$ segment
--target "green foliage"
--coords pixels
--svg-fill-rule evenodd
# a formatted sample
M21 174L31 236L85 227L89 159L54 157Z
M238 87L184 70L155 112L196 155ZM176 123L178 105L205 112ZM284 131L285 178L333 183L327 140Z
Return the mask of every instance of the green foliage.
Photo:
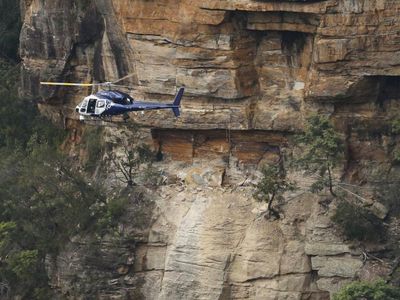
M400 150L398 149L397 149L393 151L392 164L395 165L399 165L400 163Z
M397 119L393 119L390 124L390 132L394 135L399 135L400 133L400 120L398 117ZM396 146L392 153L392 163L396 165L400 164L400 148L399 150Z
M56 254L65 242L69 241L71 237L95 227L97 220L106 213L106 201L103 192L94 184L88 184L84 178L72 168L68 158L59 153L58 149L65 136L65 132L55 127L39 114L34 104L17 98L16 76L14 83L7 81L0 82L0 281L10 283L10 290L26 299L49 299L46 273L44 267L45 255ZM0 76L13 77L17 69L12 65L0 61Z
M286 173L284 169L278 165L265 165L261 171L262 175L261 180L257 183L255 191L253 195L255 199L259 201L263 201L268 203L268 211L273 213L276 215L278 214L272 208L272 202L275 200L280 201L284 200L283 195L286 191L290 191L295 189L294 183L289 182L286 178Z
M65 138L65 132L54 126L44 117L40 116L35 104L27 100L19 98L17 94L18 88L16 84L19 79L19 66L0 59L0 147L6 147L10 149L15 148L20 148L25 149L30 140L35 139L39 142L49 145L59 145L61 141Z
M34 107L30 102L25 103L17 97L17 87L14 83L18 81L19 71L19 67L0 59L0 147L6 146L13 147L25 142L29 139L31 132L31 121L35 113Z
M334 295L333 300L396 300L400 299L400 288L392 286L381 279L377 281L372 283L368 282L354 282L341 289L338 293Z
M96 233L100 236L106 233L109 233L109 231L117 226L119 221L126 211L129 201L129 195L124 195L126 194L122 193L117 195L110 199L108 201L104 207L104 212L98 220L97 224Z
M101 127L96 127L92 128L88 127L85 131L83 135L82 143L82 147L86 150L87 154L87 159L84 165L85 169L90 172L94 171L102 157L102 153L104 148L104 144L102 139L103 131Z
M2 255L2 253L7 253L7 252L9 248L12 243L12 235L15 230L17 226L15 222L0 222L0 255Z
M14 272L18 279L26 281L31 279L34 275L36 269L36 265L38 260L38 250L24 250L12 254L7 260L10 268L12 272Z
M25 249L34 249L39 250L43 260L43 255L57 252L61 246L73 236L89 228L95 221L97 216L101 211L99 202L104 202L100 193L94 188L88 185L79 175L72 171L63 157L44 147L41 149L37 149L24 159L19 155L12 164L17 172L8 176L7 180L3 179L0 185L0 193L3 199L0 219L11 220L17 224L16 234L12 238L14 244ZM4 171L9 170L8 165Z
M393 119L391 122L391 133L396 135L399 134L400 134L400 119Z
M346 237L351 240L368 241L381 241L385 238L386 234L386 229L381 220L364 208L353 205L345 201L341 201L339 204L335 213L332 217L332 221L338 225L342 230Z
M117 198L112 198L107 204L107 210L108 214L113 222L115 222L120 219L121 216L125 213L127 205L129 201L130 200L126 197L115 197Z
M0 77L13 79L0 81L0 282L8 282L10 291L24 299L52 299L44 264L45 257L57 254L72 237L90 232L100 236L105 233L110 233L124 214L129 201L137 196L119 195L108 201L103 190L93 182L89 183L72 165L70 159L58 151L65 136L65 131L54 127L51 123L41 116L33 103L18 98L16 83L18 79L18 67L0 60ZM145 146L127 147L127 155L118 162L125 168L132 168L131 179L146 171L146 166L153 156L149 148ZM103 146L101 139L102 133L100 128L88 131L83 144L88 154L87 168L94 168L101 157ZM150 215L139 214L138 217L150 219Z
M378 181L377 187L375 191L375 197L383 204L387 207L391 216L399 217L400 213L400 201L399 197L400 193L400 179L396 176L389 176L389 178L381 177Z
M30 280L26 279L19 281L19 287L29 291L36 287L46 286L43 262L45 254L56 254L63 245L73 236L88 230L95 225L97 218L104 213L105 200L103 195L95 185L90 185L77 173L72 170L66 158L49 147L43 144L31 145L32 151L9 154L7 158L0 161L0 218L2 233L0 260L8 263L0 265L0 273L7 274L6 278L20 277L20 273L17 268L20 262L22 267L26 265L22 259L30 257L26 255L17 256L11 261L6 261L6 257L13 257L15 251L37 251L39 265L33 269ZM7 229L7 235L3 229ZM41 278L36 274L42 274Z
M141 144L137 145L134 143L129 144L123 143L122 145L123 155L121 156L112 155L111 160L114 165L119 172L117 175L117 179L127 184L127 186L133 186L137 184L141 180L143 184L153 183L157 182L157 174L152 169L152 164L155 158L155 154L151 150L147 144Z
M19 1L13 0L2 0L0 3L0 57L4 57L13 59L17 59L18 55L19 33L20 33L21 23Z
M92 3L92 1L90 0L77 0L76 2L79 9L79 10L83 11L87 9Z
M329 188L330 193L334 196L336 196L333 190L333 169L339 165L344 153L344 148L342 140L339 135L335 130L327 117L319 115L314 115L307 119L307 123L303 134L298 135L295 139L296 144L301 148L301 153L298 158L295 159L294 164L297 168L305 170L309 175L316 175L317 179L311 186L311 191L315 193L321 191L325 188Z

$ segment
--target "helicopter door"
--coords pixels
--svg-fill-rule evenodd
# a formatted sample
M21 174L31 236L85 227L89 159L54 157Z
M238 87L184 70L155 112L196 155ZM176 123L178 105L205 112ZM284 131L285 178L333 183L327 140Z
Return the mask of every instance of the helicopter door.
M96 113L95 112L96 104L97 99L89 99L89 102L87 108L87 113L92 114Z
M98 100L96 104L96 111L95 109L96 115L99 115L105 111L106 103L106 101L104 100Z

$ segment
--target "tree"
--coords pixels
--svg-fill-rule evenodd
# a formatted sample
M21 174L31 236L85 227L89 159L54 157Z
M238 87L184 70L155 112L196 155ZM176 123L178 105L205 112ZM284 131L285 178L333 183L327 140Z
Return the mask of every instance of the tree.
M0 57L16 60L18 56L19 32L20 34L21 23L19 1L11 0L2 0L0 3Z
M12 290L16 290L29 298L35 288L47 286L47 279L44 267L44 260L47 255L57 254L60 248L75 235L88 230L96 225L97 219L103 215L106 209L106 200L104 194L94 184L89 185L80 175L71 168L67 158L47 145L30 142L28 151L8 155L7 159L1 159L0 165L0 273L12 286Z
M73 236L87 232L97 232L98 223L109 212L108 203L104 192L93 183L88 183L84 177L76 171L70 159L58 150L66 135L64 130L57 128L49 121L42 117L33 103L18 98L16 85L18 69L11 63L6 63L0 59L0 80L0 99L0 125L0 296L18 296L24 299L52 299L51 295L45 295L49 291L47 275L45 269L45 257L56 254ZM114 214L116 209L111 207Z
M92 172L96 170L103 155L103 152L105 148L104 138L104 132L102 127L86 127L83 133L81 143L81 149L85 151L87 158L83 163L84 169L88 172Z
M368 282L354 282L348 285L341 289L338 293L334 295L333 300L396 300L400 299L400 288L392 286L381 279L377 281L372 283Z
M154 154L146 144L135 145L134 143L130 144L123 143L122 149L124 154L121 156L112 155L111 160L114 165L119 172L117 175L117 179L126 184L130 187L135 185L135 179L139 177L139 174L144 173L140 166L147 163L147 167L151 167L151 164L154 159Z
M338 166L342 159L344 152L344 148L342 140L339 135L335 130L327 117L318 115L314 115L307 119L307 123L304 132L296 137L295 141L301 150L301 155L293 161L297 168L305 170L309 175L317 175L318 179L312 184L310 188L312 192L319 192L325 188L328 188L332 196L337 197L333 189L334 185L334 177L333 172L334 168Z
M261 201L267 202L268 204L267 208L268 216L273 215L277 218L279 218L279 214L276 210L272 208L272 204L274 200L281 201L284 199L283 194L287 191L294 190L295 185L287 180L285 171L282 166L276 165L267 165L263 166L261 171L262 175L261 180L257 183L255 191L253 195L256 200Z
M332 221L339 225L343 232L346 237L352 240L367 241L373 241L378 242L384 240L386 236L386 229L381 219L377 217L365 208L354 205L346 201L341 201L332 217Z

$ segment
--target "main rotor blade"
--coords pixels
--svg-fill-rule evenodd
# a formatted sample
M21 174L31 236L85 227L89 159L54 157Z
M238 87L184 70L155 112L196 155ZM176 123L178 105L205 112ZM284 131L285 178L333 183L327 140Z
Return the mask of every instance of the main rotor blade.
M131 73L123 77L112 82L114 84L129 78L134 76L135 75L137 74L135 73Z
M102 84L94 83L72 83L54 82L40 82L41 85L61 86L82 86L84 87L97 86Z

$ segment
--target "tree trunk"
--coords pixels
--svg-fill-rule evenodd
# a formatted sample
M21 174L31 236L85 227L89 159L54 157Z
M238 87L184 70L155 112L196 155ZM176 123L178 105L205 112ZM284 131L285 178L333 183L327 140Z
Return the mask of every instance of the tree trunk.
M338 196L334 193L333 189L333 185L331 171L330 166L328 166L328 172L329 186L329 190L332 196L336 198Z
M275 195L274 193L271 197L270 201L268 203L267 209L268 213L268 217L272 217L270 216L272 215L277 219L281 218L280 217L279 213L274 209L272 207L272 203L275 197Z

